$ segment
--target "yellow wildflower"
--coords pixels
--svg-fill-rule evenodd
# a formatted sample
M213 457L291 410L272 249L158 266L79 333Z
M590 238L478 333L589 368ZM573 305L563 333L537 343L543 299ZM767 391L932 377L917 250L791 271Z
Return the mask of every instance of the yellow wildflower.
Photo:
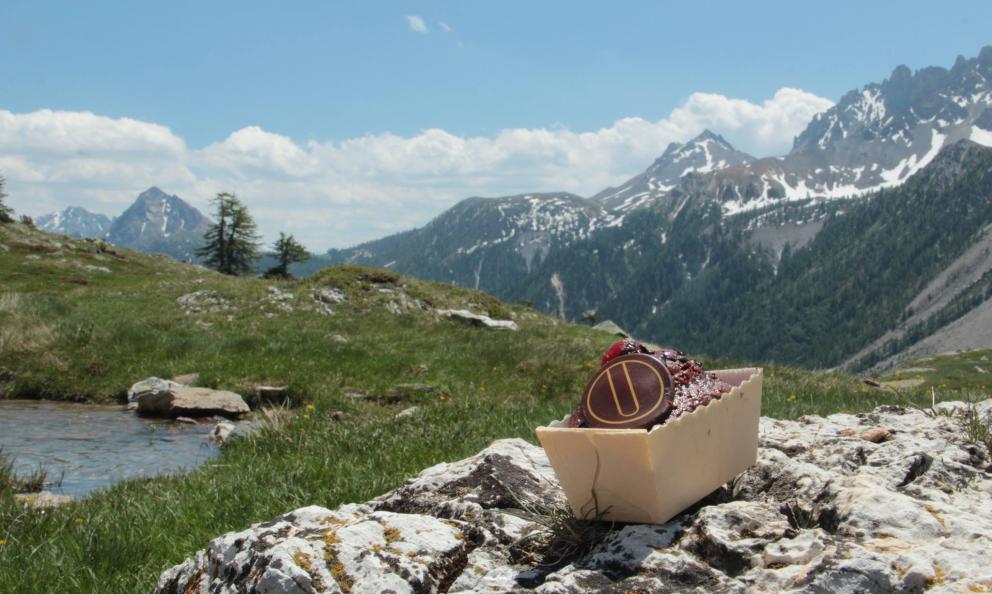
M84 523L84 519L81 517L76 517L75 519L75 523L78 525L80 525Z
M444 401L447 399L446 396L442 394L442 395L439 396L439 400Z
M788 401L792 402L796 400L797 398L795 394L790 394L787 398Z
M308 420L310 419L310 415L308 414L303 414L302 417L304 420Z
M485 393L486 391L486 387L481 385L479 389L480 393Z
M0 539L0 546L2 546L6 544L7 543L6 539Z
M315 411L316 408L315 405L311 404L307 404L306 406L306 410L311 412Z

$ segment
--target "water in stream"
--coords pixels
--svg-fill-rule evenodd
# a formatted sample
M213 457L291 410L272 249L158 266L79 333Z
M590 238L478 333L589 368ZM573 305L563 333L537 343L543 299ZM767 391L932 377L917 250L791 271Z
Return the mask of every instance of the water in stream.
M217 454L219 450L204 439L214 424L210 423L190 425L163 420L139 417L122 406L112 406L24 400L0 400L0 448L6 456L13 458L15 469L21 475L29 474L40 466L48 469L50 481L61 477L61 485L46 485L46 490L69 495L78 498L122 480L174 473L192 469Z

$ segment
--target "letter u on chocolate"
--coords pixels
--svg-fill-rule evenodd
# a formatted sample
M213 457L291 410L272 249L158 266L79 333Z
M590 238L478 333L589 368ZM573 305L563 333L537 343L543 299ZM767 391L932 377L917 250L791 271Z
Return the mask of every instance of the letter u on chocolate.
M665 417L672 407L672 379L666 367L656 358L642 354L632 354L616 358L598 372L587 386L582 404L589 425L593 427L610 428L636 428L649 427Z
M624 361L617 365L611 365L605 372L613 398L618 416L623 417L634 417L640 410L640 403L638 397L637 391L631 379L630 374L627 368L628 362ZM634 407L633 411L629 413L625 413L613 380L613 372L616 367L622 368L627 386L627 391L625 394L625 400L629 395L629 399L633 401Z

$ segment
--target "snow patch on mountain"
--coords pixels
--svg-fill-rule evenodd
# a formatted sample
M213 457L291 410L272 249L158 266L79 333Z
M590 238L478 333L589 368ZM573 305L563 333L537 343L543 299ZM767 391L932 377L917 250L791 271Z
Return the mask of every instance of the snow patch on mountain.
M992 147L992 131L983 129L977 126L973 126L969 137L972 141L983 145Z

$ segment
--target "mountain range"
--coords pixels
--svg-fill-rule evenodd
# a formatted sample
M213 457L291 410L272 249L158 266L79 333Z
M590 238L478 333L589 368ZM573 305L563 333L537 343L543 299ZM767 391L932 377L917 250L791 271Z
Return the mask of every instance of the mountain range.
M69 207L60 212L38 217L35 223L40 229L79 238L92 237L102 238L113 244L143 252L164 254L179 260L190 260L201 243L203 235L210 223L209 219L178 196L167 194L157 187L152 187L140 194L134 203L120 215L112 219L104 215L90 212L80 207Z
M992 134L992 47L984 47L976 58L959 57L951 68L894 69L888 78L848 92L831 108L813 117L785 156L759 158L736 149L724 138L708 129L685 143L672 143L644 172L588 198L565 192L528 193L496 198L473 197L463 200L422 227L319 256L293 270L298 275L331 263L351 263L389 268L414 276L480 289L504 299L528 303L566 319L612 319L638 336L702 353L811 366L877 370L910 358L958 348L992 348L992 223L990 182ZM179 198L152 187L115 220L74 208L37 220L43 229L79 236L100 236L119 245L189 260L210 221Z
M528 302L573 321L594 310L596 317L612 319L641 336L703 352L824 367L843 365L859 369L888 364L913 351L913 345L939 335L973 307L957 304L950 315L950 298L931 296L932 307L919 309L920 291L955 276L947 267L966 267L975 283L976 266L957 261L984 240L974 226L985 221L981 208L967 224L941 227L942 236L935 238L928 228L953 204L966 211L992 196L980 174L992 142L992 47L984 47L976 58L959 57L951 68L930 67L914 72L900 65L885 80L848 92L831 108L813 117L785 156L757 158L736 149L721 136L707 130L684 144L674 143L640 175L588 198L566 193L534 193L506 197L465 199L421 228L327 254L332 261L387 267L412 275L482 289L504 299ZM872 269L886 279L879 294L851 282L868 267L847 257L852 253L900 261L908 252L917 264L900 270L906 279L893 278L885 266ZM807 297L825 291L843 295L850 285L880 300L864 304L852 294L843 300L810 301ZM984 303L973 283L957 282L955 295L967 293L975 308ZM784 310L780 315L760 308L773 301ZM932 339L946 349L965 343ZM847 263L847 273L835 271L835 262ZM930 244L917 244L918 236L934 239ZM891 234L903 243L885 243ZM781 295L793 295L793 301L781 302Z

